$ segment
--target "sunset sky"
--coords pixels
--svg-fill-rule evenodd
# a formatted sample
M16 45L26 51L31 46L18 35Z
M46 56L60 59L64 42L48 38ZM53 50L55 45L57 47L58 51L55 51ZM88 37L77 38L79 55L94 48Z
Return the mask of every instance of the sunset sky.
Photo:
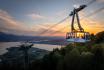
M80 16L81 22L82 27L86 30L84 31L89 31L91 33L96 33L100 31L104 30L104 0L0 0L0 32L3 32L11 34L22 35L42 36L40 33L47 29L51 26L57 23L63 19L68 16L73 8L74 5L89 4L86 8L79 12ZM50 36L65 36L65 33L69 31L70 31L71 17L70 17L62 23L53 28L45 33L44 35ZM91 4L88 3L92 1L96 1Z

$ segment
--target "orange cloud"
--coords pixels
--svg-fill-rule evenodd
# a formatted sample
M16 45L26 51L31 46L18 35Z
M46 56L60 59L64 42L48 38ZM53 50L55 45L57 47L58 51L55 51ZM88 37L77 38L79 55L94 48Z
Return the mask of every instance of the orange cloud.
M81 23L84 29L89 32L92 33L96 34L97 32L102 31L104 30L104 26L103 23L98 20L94 20L89 18L85 18L85 19L81 21Z
M33 14L29 14L28 16L33 19L46 19L46 17L39 14L31 13Z
M104 0L96 0L99 2L104 2Z
M0 20L2 20L6 22L9 22L9 24L7 23L5 23L3 24L15 26L18 25L15 21L11 20L14 19L10 16L9 15L6 11L0 10Z
M18 35L35 35L35 31L32 30L27 26L23 23L15 20L10 14L7 14L9 13L3 10L0 10L0 31L8 33L10 33Z

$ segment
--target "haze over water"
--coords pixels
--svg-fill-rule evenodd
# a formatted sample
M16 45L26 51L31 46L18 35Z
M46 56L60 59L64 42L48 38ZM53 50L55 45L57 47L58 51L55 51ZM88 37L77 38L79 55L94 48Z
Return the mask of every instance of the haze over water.
M0 42L0 55L1 55L7 52L6 48L15 47L20 47L18 46L22 44L19 42ZM46 50L51 51L54 49L52 48L61 48L61 46L59 45L55 45L43 44L34 44L33 47Z

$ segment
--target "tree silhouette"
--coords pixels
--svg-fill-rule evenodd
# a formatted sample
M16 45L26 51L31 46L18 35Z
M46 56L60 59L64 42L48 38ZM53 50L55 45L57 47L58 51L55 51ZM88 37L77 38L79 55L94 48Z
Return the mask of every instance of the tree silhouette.
M95 42L98 43L104 42L104 31L103 31L101 32L100 32L95 35L96 37L96 38Z

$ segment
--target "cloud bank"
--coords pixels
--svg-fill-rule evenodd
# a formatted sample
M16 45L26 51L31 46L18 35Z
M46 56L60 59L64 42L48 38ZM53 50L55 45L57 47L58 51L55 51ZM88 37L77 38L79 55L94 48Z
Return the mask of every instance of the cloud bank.
M21 35L35 35L35 32L32 30L27 27L29 26L27 26L23 23L16 20L7 12L3 10L0 10L0 31L3 32L12 34Z

